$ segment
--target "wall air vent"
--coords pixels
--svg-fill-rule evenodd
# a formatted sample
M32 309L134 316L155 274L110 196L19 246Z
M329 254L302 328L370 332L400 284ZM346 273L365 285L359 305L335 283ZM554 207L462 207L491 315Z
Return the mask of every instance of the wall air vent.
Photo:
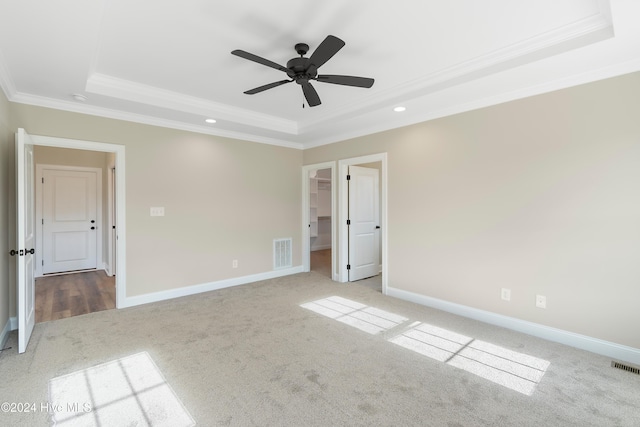
M640 367L638 367L631 365L615 361L612 361L611 364L612 367L619 369L638 375L640 375Z
M275 270L293 267L292 266L292 238L282 238L280 239L274 239L273 243L274 269Z

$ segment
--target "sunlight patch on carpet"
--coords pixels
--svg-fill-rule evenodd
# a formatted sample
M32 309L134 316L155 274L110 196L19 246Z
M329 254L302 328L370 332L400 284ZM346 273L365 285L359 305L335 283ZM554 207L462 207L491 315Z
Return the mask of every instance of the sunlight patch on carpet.
M391 342L414 351L420 354L445 363L454 354L466 345L470 343L473 339L450 331L427 324L419 322L415 322L407 331L389 340Z
M332 296L300 305L301 307L315 312L373 335L386 331L399 325L408 320L407 318L382 310L359 303L342 297Z
M490 381L526 395L531 396L550 364L548 361L514 351L424 323L416 322L407 330L388 341L428 357L467 371Z
M390 342L430 358L466 371L500 385L531 397L551 362L485 342L442 328L416 321L407 326L403 326L406 330L387 340ZM373 335L396 328L409 321L408 318L338 296L333 296L302 304L299 306Z
M49 380L49 411L55 426L105 426L128 425L178 426L192 426L196 424L165 379L147 352L142 352Z

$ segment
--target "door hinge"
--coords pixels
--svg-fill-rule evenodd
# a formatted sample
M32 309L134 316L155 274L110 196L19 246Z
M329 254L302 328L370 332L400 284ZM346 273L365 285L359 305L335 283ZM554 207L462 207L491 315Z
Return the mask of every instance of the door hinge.
M350 264L347 265L347 270L350 270L351 268Z
M44 183L44 177L41 178L43 185Z
M350 219L347 219L347 225L350 225L351 223Z
M351 178L351 176L349 173L347 176L347 177L348 182Z

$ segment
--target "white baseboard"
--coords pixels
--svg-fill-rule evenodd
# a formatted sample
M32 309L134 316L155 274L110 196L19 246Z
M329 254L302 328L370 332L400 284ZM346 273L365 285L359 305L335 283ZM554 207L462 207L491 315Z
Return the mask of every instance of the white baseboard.
M124 308L191 295L255 282L299 273L303 272L303 266L298 266L290 268L234 278L184 287L170 290L151 293L138 296L129 297L125 297L123 306L117 308Z
M312 245L311 249L309 250L313 251L317 251L322 250L331 249L332 247L331 243L327 243L329 244L319 245Z
M105 262L104 262L102 266L102 268L109 277L113 276L112 272L111 274L111 269L109 264Z
M592 352L618 360L640 365L640 349L622 345L575 333L530 322L519 319L442 300L387 286L387 295L469 318L509 329Z

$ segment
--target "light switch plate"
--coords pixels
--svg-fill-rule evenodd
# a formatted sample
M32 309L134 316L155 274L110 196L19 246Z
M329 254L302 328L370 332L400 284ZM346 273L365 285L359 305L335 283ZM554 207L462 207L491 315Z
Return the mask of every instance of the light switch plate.
M154 217L155 216L163 216L165 215L164 211L164 207L150 207L150 216Z

